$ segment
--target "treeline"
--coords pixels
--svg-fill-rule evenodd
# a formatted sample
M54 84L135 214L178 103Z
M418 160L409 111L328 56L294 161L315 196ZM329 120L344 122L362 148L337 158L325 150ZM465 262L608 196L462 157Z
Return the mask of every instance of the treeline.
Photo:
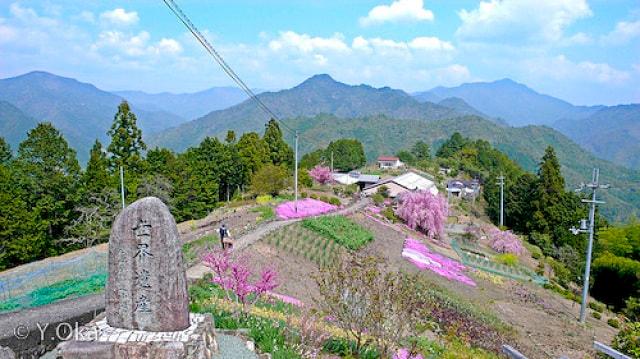
M293 164L293 152L283 139L282 132L275 120L268 121L263 136L255 132L245 133L238 140L231 130L224 141L208 137L198 146L177 154L165 148L155 148L147 151L136 117L124 101L119 107L109 132L110 142L106 148L97 140L93 146L86 168L82 170L76 157L76 153L57 129L49 123L41 123L31 130L14 155L5 140L0 137L0 270L21 264L107 241L111 222L120 209L119 170L121 166L124 170L125 195L127 204L146 196L157 196L169 205L177 221L203 217L222 202L236 197L245 191L276 194L288 186ZM308 184L310 177L304 172L300 174L300 184Z
M326 148L317 149L304 155L300 161L300 168L310 169L317 165L330 166L332 161L334 170L339 171L346 172L363 167L366 163L366 157L362 143L355 139L341 139L339 140L330 142Z

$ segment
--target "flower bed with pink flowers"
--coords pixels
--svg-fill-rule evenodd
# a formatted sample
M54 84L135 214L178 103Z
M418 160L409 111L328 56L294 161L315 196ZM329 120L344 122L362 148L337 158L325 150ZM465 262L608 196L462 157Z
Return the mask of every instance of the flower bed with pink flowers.
M276 213L280 219L287 219L304 218L328 213L337 210L339 207L314 199L309 198L297 201L297 211L295 210L295 201L284 202L276 207Z
M419 241L408 237L405 241L402 256L419 268L423 270L427 269L446 278L453 280L472 286L477 286L474 281L463 273L465 266L456 261L441 255L431 252L428 247Z

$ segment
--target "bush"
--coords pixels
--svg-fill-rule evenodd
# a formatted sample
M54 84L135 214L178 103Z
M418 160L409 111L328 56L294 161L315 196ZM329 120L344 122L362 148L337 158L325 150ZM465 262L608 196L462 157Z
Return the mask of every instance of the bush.
M542 250L538 246L531 244L527 242L523 242L523 243L525 247L531 254L532 258L538 260L542 258L543 254Z
M556 249L552 241L551 237L547 234L543 234L536 232L534 232L529 235L529 242L539 247L542 252L545 256L551 256L555 255Z
M640 357L640 322L634 322L624 325L623 327L617 334L614 338L612 344L613 348L622 352L635 358Z
M308 196L309 196L307 192L301 192L300 194L301 198L308 198Z
M499 263L512 267L514 267L518 265L518 258L519 257L514 254L510 253L503 253L505 254L500 254L496 256L495 255L495 260Z
M270 195L260 195L262 196L258 196L256 199L257 204L262 205L264 205L271 202L273 199L274 198Z
M397 222L399 219L391 207L385 207L381 212L382 215L387 219L393 222Z
M591 315L592 317L599 320L601 319L601 314L597 312L593 311L592 310Z
M607 324L612 327L618 329L620 328L620 323L618 319L616 318L610 318L607 320Z
M260 194L269 194L276 197L280 191L284 190L287 186L289 177L287 168L283 166L265 165L254 174L251 181L251 189L253 193Z
M567 287L571 280L571 274L569 270L561 263L554 259L549 257L547 261L551 267L554 273L555 278L562 286Z
M318 200L319 198L319 197L316 193L312 193L310 196L310 198Z
M596 301L590 301L588 304L589 308L599 313L603 313L605 309L605 305Z
M359 188L357 184L351 184L353 185L349 185L344 188L344 195L347 196L351 196L357 192L358 192Z
M375 205L379 206L382 205L385 199L381 194L377 193L372 196L372 199Z
M623 314L627 317L629 321L636 322L640 322L640 300L636 297L629 297L625 302L625 307L623 310Z
M319 200L326 203L329 203L329 197L325 195L321 195L323 196L320 196Z
M341 205L341 201L337 198L336 197L332 197L330 198L329 199L329 203L336 206L340 206Z
M349 219L343 216L326 216L310 219L306 219L302 222L304 227L322 235L351 250L357 250L372 240L374 235L368 230Z
M640 262L627 258L619 257L609 253L605 253L594 260L592 270L594 282L592 292L594 297L607 304L612 305L617 309L623 308L625 304L625 300L634 295L640 290L640 281L637 280L640 278Z
M381 195L385 198L388 198L389 196L389 188L385 185L379 186L376 193Z

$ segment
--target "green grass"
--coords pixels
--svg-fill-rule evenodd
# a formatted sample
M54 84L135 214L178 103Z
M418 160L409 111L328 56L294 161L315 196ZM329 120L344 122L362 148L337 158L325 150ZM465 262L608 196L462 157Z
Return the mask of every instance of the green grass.
M369 231L346 217L342 216L327 216L309 219L306 219L302 222L304 227L334 241L340 245L350 250L357 250L361 248L373 239L373 234Z
M252 213L253 212L261 213L257 219L258 223L271 220L275 218L275 213L274 208L268 205L264 205L252 209Z
M195 240L184 244L182 249L185 262L188 265L195 263L199 258L202 253L202 251L214 245L219 245L219 240L217 236L213 235L207 235Z

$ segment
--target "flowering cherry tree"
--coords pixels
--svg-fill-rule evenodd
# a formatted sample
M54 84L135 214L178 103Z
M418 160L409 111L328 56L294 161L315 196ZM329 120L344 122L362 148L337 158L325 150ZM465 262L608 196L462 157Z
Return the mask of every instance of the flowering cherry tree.
M400 199L400 203L396 212L396 215L405 221L410 228L423 231L431 238L442 238L444 235L444 229L448 211L447 202L445 198L439 195L435 195L427 191L420 191L403 194Z
M313 169L309 171L309 174L314 180L323 185L329 183L332 179L332 174L330 168L324 166L318 165L313 168Z
M257 281L251 284L251 278L254 274L247 262L247 258L232 259L229 251L208 252L203 258L203 263L214 272L213 282L219 285L227 291L227 298L231 301L235 301L240 304L243 313L247 313L248 309L264 294L267 294L278 286L276 271L269 268L265 269L261 272Z
M522 244L520 240L515 234L510 231L502 231L495 227L488 230L488 234L490 239L490 245L496 252L503 253L510 253L520 255L523 253L523 248Z

